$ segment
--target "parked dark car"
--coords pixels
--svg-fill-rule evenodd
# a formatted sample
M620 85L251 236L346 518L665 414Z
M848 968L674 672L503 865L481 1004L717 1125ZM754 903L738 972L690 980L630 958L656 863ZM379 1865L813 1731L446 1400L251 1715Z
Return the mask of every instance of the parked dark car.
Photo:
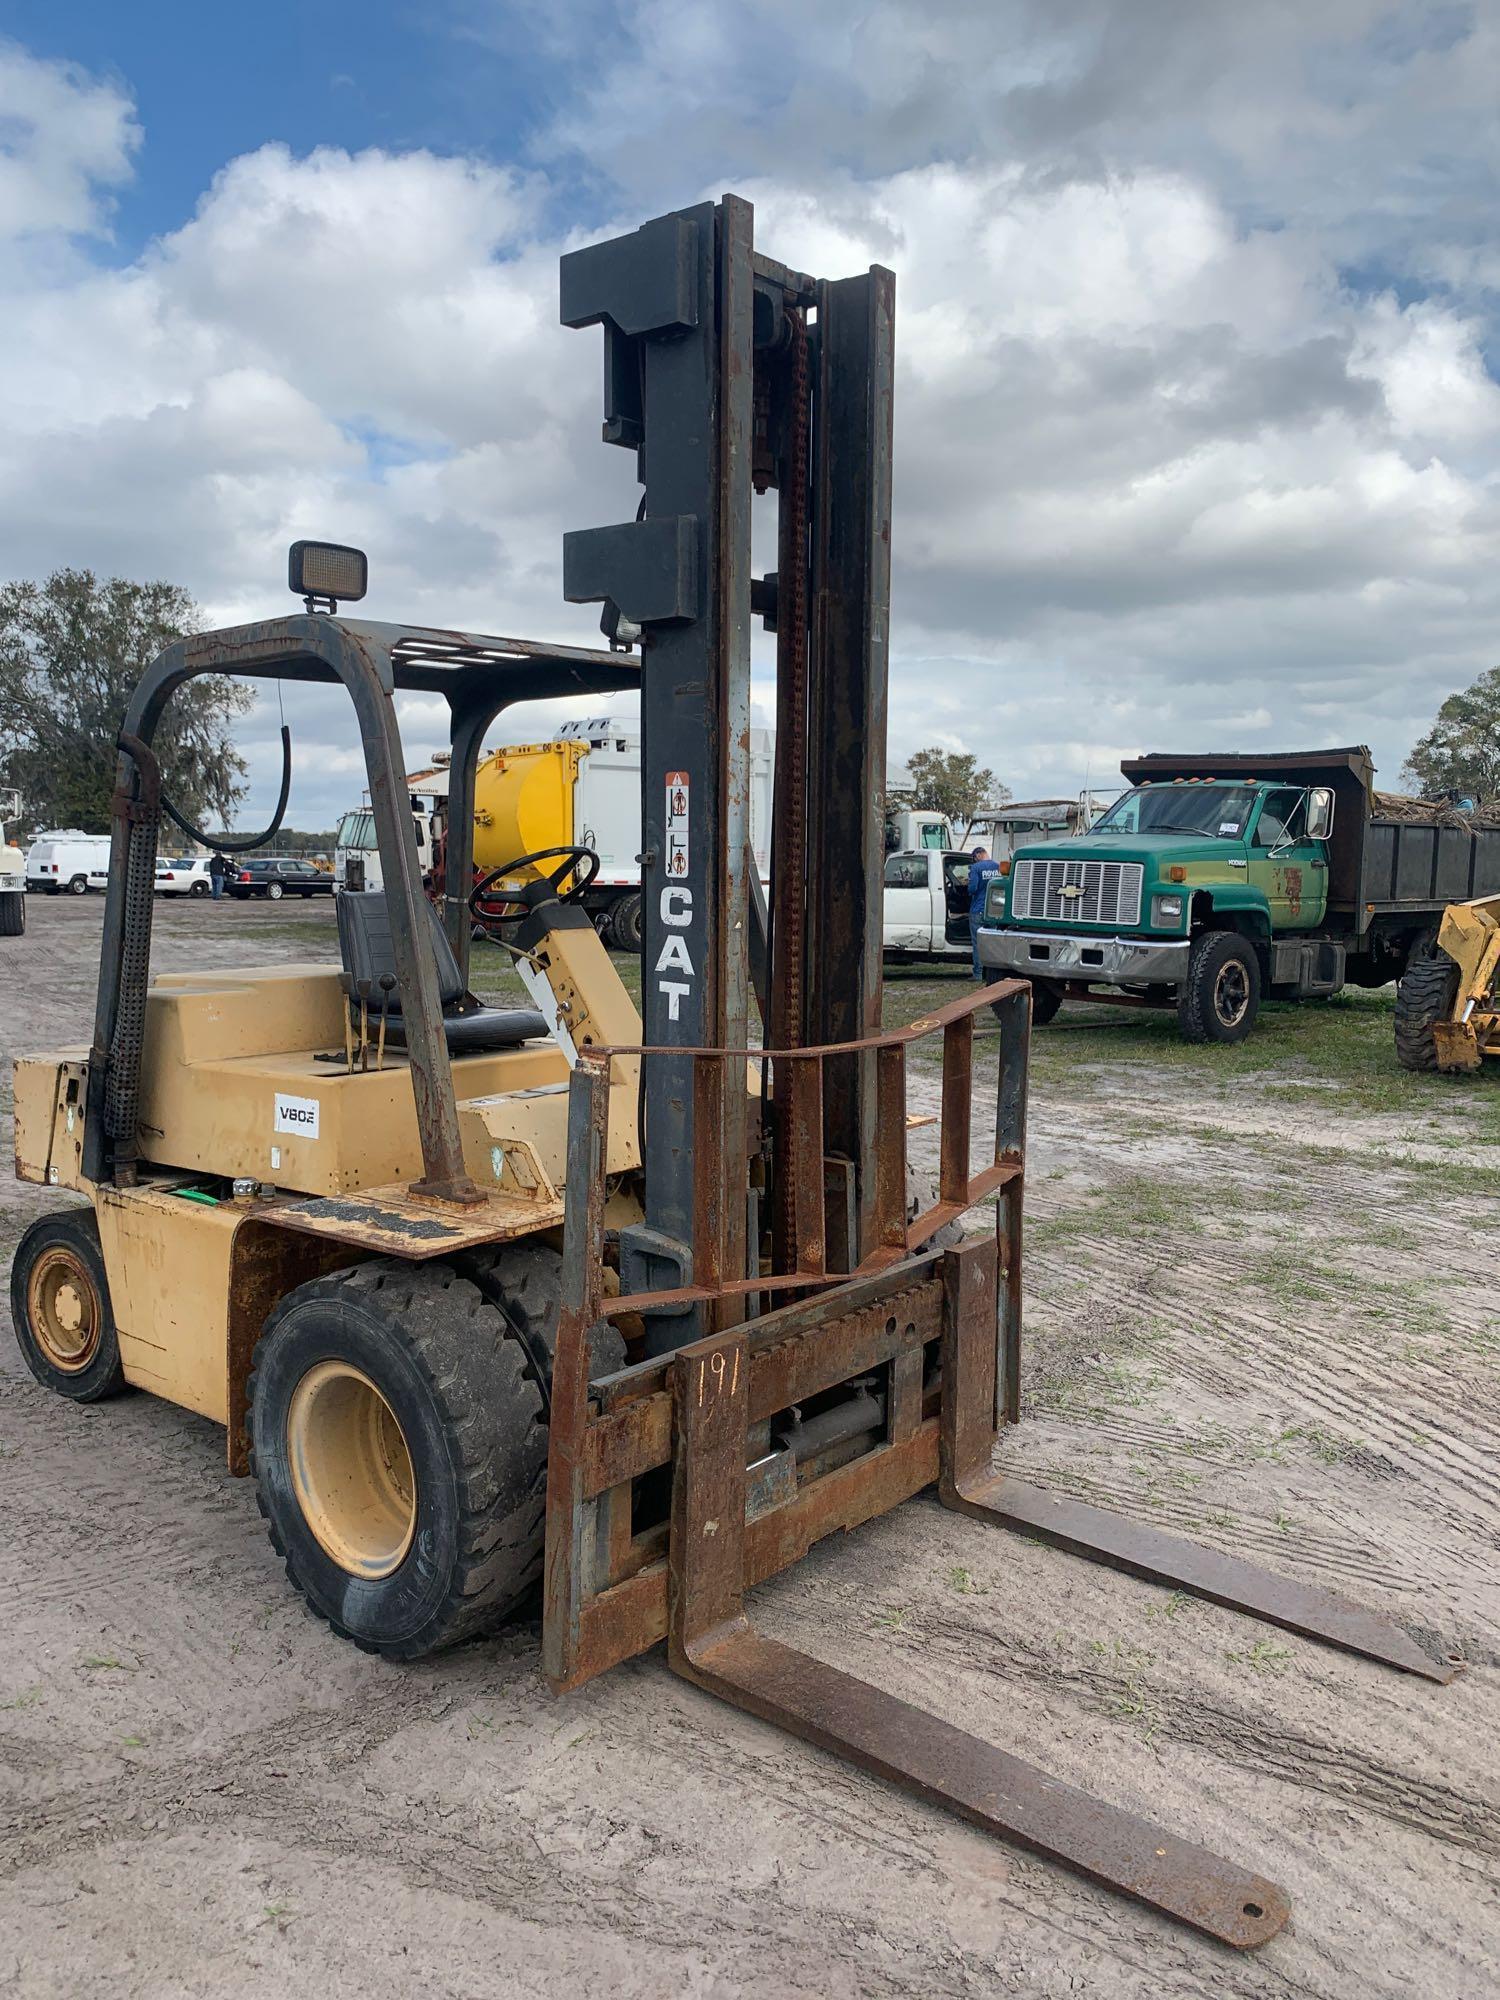
M304 897L333 894L333 877L306 861L277 857L247 859L233 868L225 883L226 894L235 898L264 897L274 901L293 894Z

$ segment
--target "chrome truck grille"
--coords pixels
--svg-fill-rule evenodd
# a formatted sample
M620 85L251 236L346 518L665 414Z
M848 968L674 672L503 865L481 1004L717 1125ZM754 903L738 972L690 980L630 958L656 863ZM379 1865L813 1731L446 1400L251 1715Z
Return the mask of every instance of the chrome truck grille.
M1133 926L1140 924L1143 868L1139 863L1066 859L1017 861L1012 899L1012 916L1018 921L1041 920Z

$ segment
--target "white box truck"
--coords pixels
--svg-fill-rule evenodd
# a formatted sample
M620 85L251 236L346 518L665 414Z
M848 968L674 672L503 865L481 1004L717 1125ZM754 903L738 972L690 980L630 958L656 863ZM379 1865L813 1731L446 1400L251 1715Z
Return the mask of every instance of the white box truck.
M588 846L600 855L599 873L583 900L606 942L618 949L639 951L641 940L641 735L638 721L603 716L565 723L551 742L497 749L481 762L476 777L475 861L483 870L498 867L524 853L571 845ZM769 881L775 732L763 729L751 730L750 842L761 881Z
M606 942L619 949L640 950L642 922L641 904L640 731L638 720L603 716L565 723L549 741L500 747L483 758L476 770L474 855L477 868L488 871L528 853L573 845L588 846L600 855L599 874L582 900ZM371 812L368 803L342 817L337 834L334 886L341 891L383 886ZM410 774L407 781L421 866L429 876L441 861L449 772L436 758L431 769ZM752 730L751 841L761 879L769 880L774 731Z

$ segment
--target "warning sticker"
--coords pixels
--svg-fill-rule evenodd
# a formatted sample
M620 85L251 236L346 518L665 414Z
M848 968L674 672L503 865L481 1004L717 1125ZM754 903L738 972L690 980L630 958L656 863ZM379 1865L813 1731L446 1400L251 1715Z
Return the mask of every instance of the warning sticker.
M665 794L665 870L669 880L684 879L689 872L690 850L690 781L688 772L676 771L666 773Z
M290 1133L317 1139L319 1132L319 1101L277 1092L275 1100L274 1130L278 1133Z

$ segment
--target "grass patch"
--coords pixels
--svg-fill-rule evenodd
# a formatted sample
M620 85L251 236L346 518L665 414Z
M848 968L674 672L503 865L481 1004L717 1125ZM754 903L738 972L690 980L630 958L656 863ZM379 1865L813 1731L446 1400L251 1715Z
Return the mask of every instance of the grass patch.
M1193 1045L1181 1039L1172 1010L1112 1009L1067 1003L1056 1021L1033 1037L1033 1071L1038 1079L1063 1081L1082 1064L1097 1060L1121 1067L1193 1072L1208 1089L1247 1083L1309 1103L1323 1100L1335 1087L1340 1110L1429 1119L1442 1126L1459 1117L1471 1137L1476 1129L1485 1142L1500 1143L1500 1092L1485 1088L1486 1078L1468 1079L1405 1072L1396 1061L1393 1035L1394 989L1349 989L1330 1000L1306 1003L1266 1002L1250 1038L1235 1046Z
M1225 1650L1224 1658L1232 1664L1243 1667L1260 1676L1278 1676L1284 1673L1292 1657L1289 1650L1279 1646L1269 1639L1261 1639L1245 1650Z

